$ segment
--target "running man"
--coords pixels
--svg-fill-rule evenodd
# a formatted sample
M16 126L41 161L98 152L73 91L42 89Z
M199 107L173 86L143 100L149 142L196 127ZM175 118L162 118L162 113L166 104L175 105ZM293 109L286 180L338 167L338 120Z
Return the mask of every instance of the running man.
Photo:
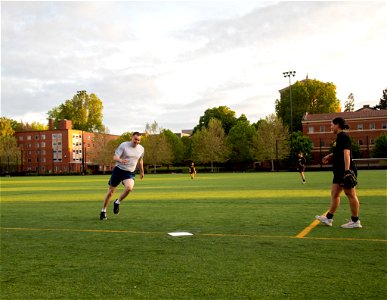
M121 182L124 186L124 190L114 202L113 213L118 215L119 211L119 205L129 194L134 189L135 171L138 166L140 173L140 179L142 180L144 176L143 160L144 154L144 148L140 145L141 139L141 133L138 132L134 132L130 142L122 142L116 150L113 158L116 164L109 181L109 187L103 202L103 207L100 214L100 220L107 220L106 210L113 195L117 187Z

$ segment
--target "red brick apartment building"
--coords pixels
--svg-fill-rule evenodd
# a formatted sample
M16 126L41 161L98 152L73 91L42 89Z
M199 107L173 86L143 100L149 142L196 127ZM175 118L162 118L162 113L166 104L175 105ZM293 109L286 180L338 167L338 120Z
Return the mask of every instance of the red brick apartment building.
M34 131L16 132L15 134L20 152L21 160L20 171L25 172L32 172L40 174L49 173L68 173L66 172L77 173L84 172L88 169L99 170L99 166L93 163L94 135L93 133L72 129L72 122L69 120L60 120L57 128L54 128L54 124L53 120L49 120L49 126L48 130L40 131ZM115 135L106 135L110 141L119 138Z
M302 130L303 134L308 136L313 141L312 158L311 164L320 164L322 157L328 153L330 149L331 143L335 140L336 136L330 131L331 121L337 117L343 117L351 128L347 131L349 135L360 147L360 151L363 158L367 158L371 157L371 152L374 146L375 140L384 133L387 134L387 110L377 110L370 108L367 104L362 108L353 112L327 113L319 114L305 114L302 121Z

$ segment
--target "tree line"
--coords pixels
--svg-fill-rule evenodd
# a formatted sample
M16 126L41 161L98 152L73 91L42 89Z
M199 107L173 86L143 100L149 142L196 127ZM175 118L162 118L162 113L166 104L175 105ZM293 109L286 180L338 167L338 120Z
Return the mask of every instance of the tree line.
M331 83L325 83L315 80L306 79L291 86L292 92L293 121L294 131L289 132L290 122L290 100L288 88L280 91L280 98L275 101L275 113L269 115L255 123L251 123L244 114L238 117L235 112L226 106L221 106L207 109L199 119L199 123L195 126L191 137L179 137L170 130L161 128L156 121L146 124L142 143L146 149L144 160L145 165L151 170L156 171L158 166L164 165L171 166L181 166L193 161L200 164L209 165L213 171L216 164L227 164L235 169L243 170L257 161L270 161L271 170L275 170L275 164L281 161L286 165L297 160L297 154L302 151L307 158L311 152L312 146L311 140L301 132L301 121L305 112L316 113L327 113L341 111L340 102L336 97L335 86ZM67 119L72 120L73 128L90 132L94 132L94 163L103 166L112 165L112 154L119 143L130 140L132 134L128 132L121 135L117 140L109 141L106 136L109 131L103 123L103 102L94 94L87 95L86 91L80 91L70 99L48 111L48 119L54 119L55 127L60 119ZM18 131L33 130L47 130L47 125L34 122L30 124L16 121L2 116L0 122L0 163L17 163L17 144L13 134ZM381 141L375 141L375 154L379 157L387 157L386 153L385 137L381 136ZM383 90L383 96L375 109L386 109L387 90Z

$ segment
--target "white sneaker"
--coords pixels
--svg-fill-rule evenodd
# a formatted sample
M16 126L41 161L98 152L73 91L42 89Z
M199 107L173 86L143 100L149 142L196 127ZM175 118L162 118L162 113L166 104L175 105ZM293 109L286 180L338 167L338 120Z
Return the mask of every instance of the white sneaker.
M357 228L362 228L362 226L359 219L357 222L353 222L351 219L348 223L341 225L342 228L348 228L346 229Z
M329 219L325 216L320 216L317 215L314 217L318 220L323 224L327 226L332 226L333 220L334 219Z

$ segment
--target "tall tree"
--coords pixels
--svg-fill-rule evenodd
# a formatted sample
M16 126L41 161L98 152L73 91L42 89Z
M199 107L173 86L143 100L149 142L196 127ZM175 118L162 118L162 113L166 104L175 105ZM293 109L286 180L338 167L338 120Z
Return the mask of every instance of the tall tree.
M374 107L375 108L380 110L381 109L387 109L387 88L383 90L383 95L381 99L380 97L380 100L379 104Z
M103 105L101 100L94 94L89 95L84 91L79 91L71 100L67 100L59 106L52 109L47 113L49 118L54 119L54 124L57 125L60 119L67 119L72 121L73 127L75 129L82 130L90 132L104 132L104 127L102 122L103 118L102 109L103 111Z
M256 130L252 125L251 126L247 120L245 121L239 121L236 125L232 127L227 137L227 142L230 149L230 162L237 163L251 163L252 159L251 150L252 140Z
M173 157L173 164L178 164L182 162L184 153L184 147L182 142L180 138L174 133L170 130L164 128L161 132L162 135L164 135L172 151Z
M145 149L144 160L144 165L150 165L154 167L154 171L156 174L157 167L158 165L169 164L173 161L173 153L171 147L168 142L166 136L160 133L162 129L158 125L156 121L151 124L147 123L142 143Z
M93 143L94 144L93 151L91 154L93 159L94 163L102 167L102 171L104 175L106 171L106 168L114 163L113 157L115 149L118 147L116 141L111 139L107 134L103 133L95 133Z
M229 152L228 148L226 144L226 136L221 122L217 119L213 118L208 122L208 128L203 127L203 128L198 130L192 137L193 149L193 154L196 161L203 163L211 163L211 172L215 171L214 170L214 163L217 162L221 163L226 161L228 157Z
M348 96L347 100L344 105L344 111L347 112L353 112L354 110L355 105L355 101L353 93L350 93Z
M211 119L216 119L220 121L226 135L227 135L233 126L237 123L237 119L235 116L235 112L226 106L218 106L220 107L215 107L211 109L207 109L204 114L204 115L200 117L199 122L199 124L194 128L193 133L193 134L200 129L207 128Z
M274 162L276 159L280 160L288 156L289 154L288 133L288 129L283 125L281 120L275 114L271 114L265 118L265 121L259 123L259 126L253 138L252 143L252 154L254 158L260 161L268 160L271 161L272 169L274 172Z
M291 125L291 114L293 117L292 123L294 131L302 130L302 126L301 122L303 117L306 112L314 114L319 113L324 113L337 112L340 106L340 102L336 96L336 86L332 83L326 83L316 80L306 79L301 81L297 81L295 84L291 85L292 98L292 102L290 102L290 98L289 87L280 91L281 96L280 100L277 99L275 103L275 110L277 115L289 129Z

